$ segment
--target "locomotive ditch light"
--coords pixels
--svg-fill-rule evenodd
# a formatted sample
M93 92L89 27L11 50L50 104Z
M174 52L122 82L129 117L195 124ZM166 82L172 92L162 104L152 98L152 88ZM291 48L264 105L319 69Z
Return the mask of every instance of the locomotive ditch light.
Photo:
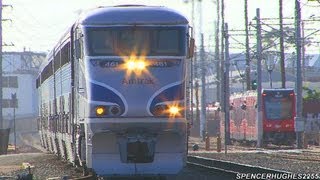
M176 117L180 117L182 116L181 111L182 113L183 108L176 104L173 104L169 105L159 105L155 106L155 107L152 112L155 116L163 116Z
M105 115L106 109L104 106L97 106L95 110L96 110L96 114L97 116L101 116Z
M168 106L167 112L168 112L170 117L177 117L181 116L181 113L180 113L182 109L182 108L177 105L172 105Z
M170 114L174 114L174 115L178 113L179 113L179 108L176 106L171 106L169 109Z

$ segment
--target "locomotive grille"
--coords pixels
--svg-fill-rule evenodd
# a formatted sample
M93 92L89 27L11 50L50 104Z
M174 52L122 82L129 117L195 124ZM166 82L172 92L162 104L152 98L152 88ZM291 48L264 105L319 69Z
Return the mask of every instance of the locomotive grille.
M127 162L132 163L148 163L153 162L154 156L154 154L150 152L147 142L143 142L137 141L138 142L133 142L127 143Z

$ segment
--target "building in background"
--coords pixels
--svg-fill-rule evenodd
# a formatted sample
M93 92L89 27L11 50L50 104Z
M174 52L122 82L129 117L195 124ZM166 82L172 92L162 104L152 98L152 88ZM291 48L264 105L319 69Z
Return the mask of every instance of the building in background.
M24 131L36 130L36 118L38 114L38 98L36 92L36 78L38 74L39 68L41 64L44 60L46 55L45 53L40 53L28 51L22 52L3 52L2 58L3 74L2 86L3 88L3 98L2 103L3 111L4 127L8 127L13 129L13 120L15 119L17 131L23 132ZM13 100L16 96L16 101Z

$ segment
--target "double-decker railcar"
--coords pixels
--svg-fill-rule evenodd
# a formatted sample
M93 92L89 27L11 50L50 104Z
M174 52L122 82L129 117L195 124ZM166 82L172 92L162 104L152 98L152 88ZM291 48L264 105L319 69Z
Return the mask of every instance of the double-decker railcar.
M189 59L192 55L194 42L191 36L191 29L186 18L175 11L165 7L134 5L122 5L124 6L101 7L88 11L78 19L56 45L47 58L48 62L42 69L37 80L37 87L39 95L39 129L42 145L50 151L73 163L78 164L102 176L163 175L177 174L184 166L186 161L189 105Z

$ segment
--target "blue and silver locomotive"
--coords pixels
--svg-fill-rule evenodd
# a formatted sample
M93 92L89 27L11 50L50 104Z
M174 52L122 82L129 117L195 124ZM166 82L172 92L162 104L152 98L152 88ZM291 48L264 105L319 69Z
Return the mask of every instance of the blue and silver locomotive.
M148 175L168 175L177 173L185 166L187 150L188 118L190 110L189 101L189 59L192 55L193 47L193 41L187 19L179 13L165 7L125 5L126 6L101 7L88 11L78 19L56 45L47 58L48 62L42 69L37 80L37 85L39 96L39 129L42 145L50 151L73 163L78 164L100 175L107 176Z

